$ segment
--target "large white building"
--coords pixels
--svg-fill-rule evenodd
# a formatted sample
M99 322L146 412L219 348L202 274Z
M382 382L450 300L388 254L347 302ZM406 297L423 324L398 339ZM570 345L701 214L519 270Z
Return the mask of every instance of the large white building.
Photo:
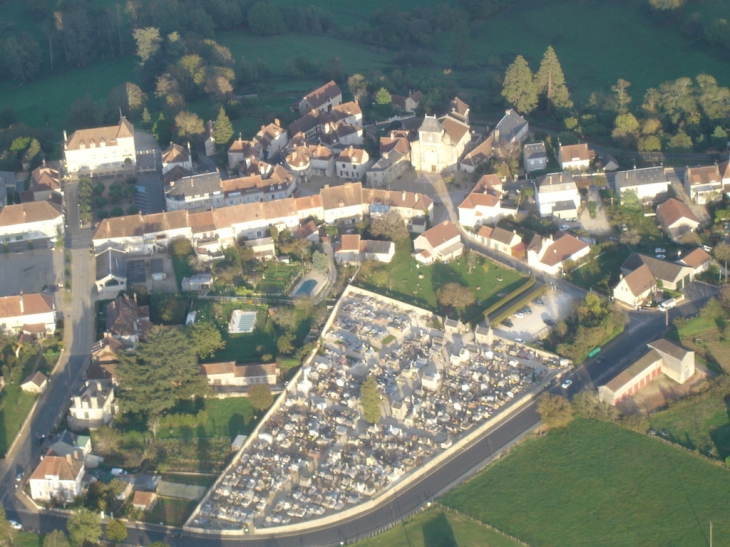
M15 333L24 332L42 336L54 333L56 317L53 296L37 293L32 293L4 297L0 297L0 331L7 333Z
M59 456L51 450L46 455L32 474L29 480L31 496L32 500L45 502L58 501L65 503L71 503L83 493L83 479L85 472L84 462L71 454Z
M73 398L69 409L68 422L70 428L78 430L87 428L91 429L111 423L116 412L116 405L113 388L100 381L87 381Z
M541 216L553 216L566 219L576 218L578 209L580 204L580 195L576 184L570 172L561 172L546 175L537 179L537 187L535 195L539 210Z
M60 206L48 201L37 201L5 206L0 211L0 243L10 243L16 241L28 241L48 238L53 240L64 233L64 219Z
M136 157L133 125L122 116L118 126L103 127L77 130L68 139L64 131L64 153L66 168L69 173L77 174L112 173L133 169L136 164Z
M614 176L614 189L620 201L624 199L627 192L634 192L640 201L653 201L659 196L667 193L670 187L670 183L665 173L664 168L660 166L616 172Z

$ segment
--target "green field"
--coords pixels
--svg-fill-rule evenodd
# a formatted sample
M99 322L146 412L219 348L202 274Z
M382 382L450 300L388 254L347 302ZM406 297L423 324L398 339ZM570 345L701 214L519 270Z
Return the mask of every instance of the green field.
M621 264L628 258L632 251L624 245L612 245L603 249L600 255L594 258L589 262L577 269L570 272L566 277L572 283L587 290L593 288L597 289L606 294L610 294L613 287L617 282Z
M694 351L703 358L710 368L719 373L730 373L730 341L726 337L724 324L726 319L717 319L705 313L701 313L695 317L677 323L678 328L675 335L684 346ZM719 328L718 323L724 327Z
M43 543L41 535L33 533L27 532L20 532L14 537L13 547L41 547Z
M668 409L651 415L649 421L650 426L658 431L666 430L671 441L711 457L724 459L730 456L730 418L726 390L714 390L672 403Z
M148 522L164 524L171 526L182 526L192 513L198 503L197 501L159 497L158 502L154 509L149 513L145 513L144 519Z
M409 519L405 523L375 537L355 543L353 547L516 547L520 544L485 526L458 515L446 513L436 506L416 516Z
M377 286L372 277L364 274L362 270L357 279L357 283L367 289L396 298L433 311L441 311L437 302L436 291L445 284L455 282L469 287L478 301L465 309L461 315L464 320L469 320L483 310L499 300L498 293L509 293L525 282L526 278L515 271L503 268L488 260L478 257L470 274L466 257L462 257L447 264L439 263L428 266L419 265L410 254L410 248L398 243L391 263L383 266L388 274L388 285L384 287Z
M207 412L208 418L205 425L194 428L160 429L157 436L162 439L169 438L203 438L227 436L232 439L239 434L247 434L255 428L254 410L246 397L235 397L224 399L205 398L192 401L183 401L170 410L170 413L196 413L203 409Z
M564 429L551 431L544 437L532 439L444 498L443 503L471 515L535 546L671 546L703 547L708 544L708 521L713 521L715 545L727 545L730 541L730 517L726 510L730 500L730 471L654 439L608 423L579 419Z
M36 394L25 393L16 385L6 385L0 393L0 454L5 454L13 442L23 423L30 411L36 398Z
M634 103L639 103L647 88L656 87L662 82L685 76L692 77L704 72L715 76L721 85L730 85L730 64L714 56L708 46L699 46L670 25L662 27L630 2L603 2L599 0L553 0L538 2L523 0L472 30L472 59L482 60L491 55L504 55L510 64L519 53L523 55L535 71L546 48L550 45L554 47L563 67L568 85L575 99L586 102L592 92L601 90L608 91L618 78L623 78L633 83L628 92L634 97ZM721 5L726 19L727 3L716 0L714 4Z

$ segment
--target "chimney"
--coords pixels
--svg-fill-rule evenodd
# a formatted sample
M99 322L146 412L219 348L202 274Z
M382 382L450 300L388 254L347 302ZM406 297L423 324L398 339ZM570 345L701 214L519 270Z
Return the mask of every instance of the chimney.
M20 292L19 302L20 312L22 316L24 313L24 299L22 289Z
M79 410L82 406L81 401L81 397L79 396L74 396L74 408L79 408Z
M42 165L45 169L46 165L46 161L44 157L42 160Z
M98 397L95 395L90 397L90 404L92 409L98 409Z
M405 201L406 197L406 191L403 191L402 194L402 201Z
M279 118L275 118L274 122L277 126L281 127L281 123Z
M66 460L68 464L72 464L72 458L71 454L67 454L65 457Z
M68 139L67 137L67 133L65 129L63 132L64 138L64 143L67 143Z

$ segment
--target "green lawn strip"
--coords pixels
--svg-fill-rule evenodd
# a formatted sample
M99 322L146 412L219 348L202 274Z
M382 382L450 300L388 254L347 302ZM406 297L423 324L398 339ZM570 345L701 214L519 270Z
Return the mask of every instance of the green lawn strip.
M159 497L158 502L154 509L149 513L145 513L145 521L153 523L164 523L170 526L182 526L192 513L199 501L194 500L186 500L163 497Z
M513 314L521 308L538 298L547 291L548 287L544 285L524 296L515 302L502 312L489 321L494 324L498 324Z
M13 547L40 547L43 545L42 536L39 534L28 532L20 532L15 535L13 543Z
M37 395L23 392L18 385L6 385L0 393L0 454L5 454L12 444L24 421L30 412Z
M169 413L178 413L195 414L202 410L206 410L207 416L206 424L193 428L177 428L171 429L163 428L158 431L157 437L161 439L170 438L197 438L228 437L232 439L239 434L248 434L255 427L254 410L247 397L233 397L224 399L209 398L190 401L181 401Z
M705 393L698 396L672 403L668 409L651 415L649 421L651 427L658 431L666 429L670 440L692 450L697 450L701 453L710 457L723 459L730 456L730 419L728 415L728 407L723 393Z
M526 280L526 282L493 304L488 307L479 315L471 320L472 324L477 323L497 310L532 287L536 283L536 278L531 277Z
M188 260L190 255L180 255L172 254L171 256L177 283L179 290L182 286L181 283L184 278L192 276L194 273Z
M546 436L528 441L466 484L446 496L443 503L473 516L533 545L552 546L590 545L595 546L659 546L664 545L707 546L708 520L713 521L716 544L727 543L730 538L730 516L725 509L730 501L730 471L653 438L632 432L608 423L579 419L564 429L552 431Z
M477 522L451 512L446 512L440 508L434 507L409 519L403 524L399 525L388 531L372 538L355 543L353 547L510 547L518 547L519 543Z
M410 247L403 245L396 245L396 252L391 263L383 266L388 275L389 283L387 287L381 287L374 283L373 279L361 273L356 281L362 287L377 293L404 301L437 313L442 313L437 301L436 292L443 285L453 282L468 286L472 291L477 301L463 311L462 318L472 318L486 308L500 300L499 292L510 292L525 283L526 278L514 270L505 269L486 259L479 257L470 273L466 258L462 257L446 264L438 263L428 266L419 266L410 253Z
M381 342L383 346L389 345L391 343L396 339L394 335L390 334L389 334Z
M176 483L209 487L217 480L218 476L216 475L201 475L168 473L162 475L162 480Z
M587 290L592 288L600 290L605 293L610 292L612 288L618 280L620 267L632 252L629 248L622 245L613 245L603 250L603 252L578 268L571 271L567 277L572 283Z

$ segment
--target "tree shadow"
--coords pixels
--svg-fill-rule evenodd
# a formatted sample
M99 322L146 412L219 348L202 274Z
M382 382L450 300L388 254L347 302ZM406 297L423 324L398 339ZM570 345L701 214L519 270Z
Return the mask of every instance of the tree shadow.
M451 525L446 517L445 513L441 512L434 518L425 523L422 527L424 542L424 547L458 547Z

